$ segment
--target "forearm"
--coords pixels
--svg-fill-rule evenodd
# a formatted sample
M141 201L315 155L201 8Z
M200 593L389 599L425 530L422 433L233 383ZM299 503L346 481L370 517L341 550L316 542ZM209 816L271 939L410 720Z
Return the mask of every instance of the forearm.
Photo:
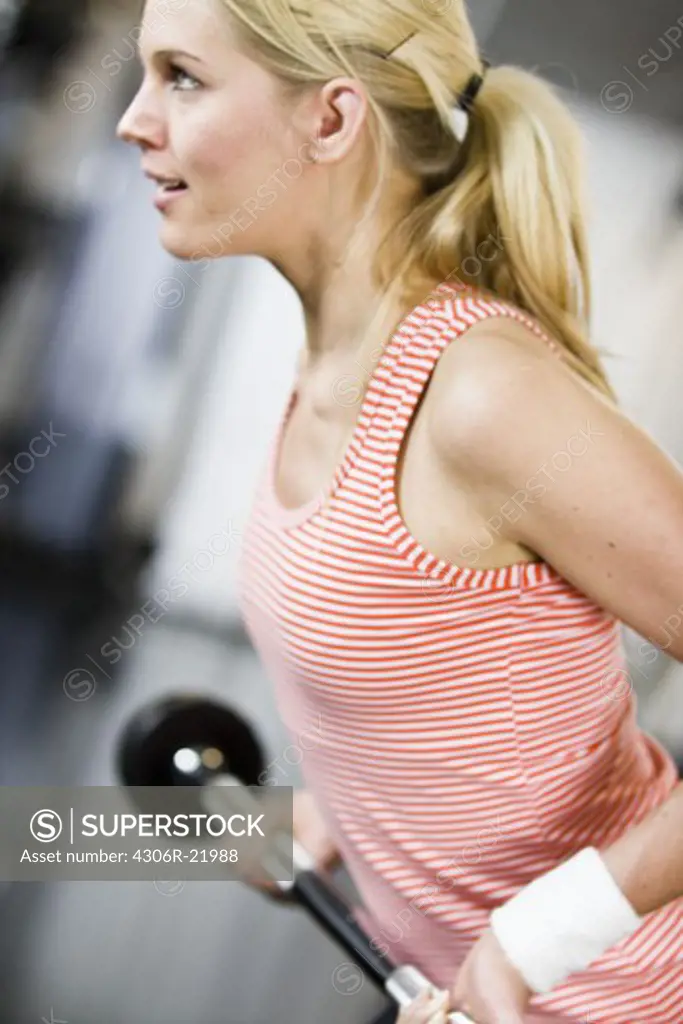
M667 800L607 848L600 850L601 856L621 890L639 915L645 915L683 896L683 783L679 783Z

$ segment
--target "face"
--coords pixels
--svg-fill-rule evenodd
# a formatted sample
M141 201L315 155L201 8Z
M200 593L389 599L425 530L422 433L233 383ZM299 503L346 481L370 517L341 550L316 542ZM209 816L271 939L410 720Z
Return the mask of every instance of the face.
M295 118L277 80L236 48L226 13L218 0L149 0L144 9L139 38L139 53L145 75L138 92L118 125L117 135L141 148L143 170L149 174L182 181L184 187L160 186L155 200L161 215L161 241L165 249L180 258L194 260L249 253L269 256L275 241L294 226L288 222L305 201L303 192L314 159L304 124ZM287 162L298 158L299 167Z

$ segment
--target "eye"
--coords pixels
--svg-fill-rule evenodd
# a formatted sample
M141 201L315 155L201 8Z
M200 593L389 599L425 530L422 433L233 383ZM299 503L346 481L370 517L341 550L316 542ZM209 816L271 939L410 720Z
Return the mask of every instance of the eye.
M171 62L168 66L168 76L175 91L192 91L201 85L199 81L182 68L176 64Z

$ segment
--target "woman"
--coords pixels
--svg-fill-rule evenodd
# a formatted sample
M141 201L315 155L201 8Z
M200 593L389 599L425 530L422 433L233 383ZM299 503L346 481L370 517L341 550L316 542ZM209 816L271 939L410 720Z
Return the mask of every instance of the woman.
M579 130L549 87L528 72L483 62L461 1L435 7L417 0L149 0L139 42L145 80L118 128L122 138L141 146L145 173L160 181L161 239L169 253L194 261L247 252L267 258L291 283L302 301L307 331L296 379L254 501L242 555L241 588L246 626L275 683L280 710L294 737L315 734L301 763L307 789L295 799L295 829L323 866L342 856L364 903L358 914L375 944L397 962L412 961L446 993L441 1002L418 1001L400 1016L400 1023L445 1020L445 1005L467 1012L477 1023L672 1024L683 1000L683 790L670 755L637 725L618 623L624 622L683 661L683 475L651 439L620 412L597 352L586 339L590 292L581 198Z

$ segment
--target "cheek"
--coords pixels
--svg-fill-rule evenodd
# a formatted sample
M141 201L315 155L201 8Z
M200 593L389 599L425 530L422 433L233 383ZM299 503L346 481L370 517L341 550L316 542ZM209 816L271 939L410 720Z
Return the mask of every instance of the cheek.
M219 109L207 108L178 124L172 144L181 171L208 209L224 210L242 202L251 195L277 170L279 157L271 139L260 127L259 113L253 106L243 111L227 111L223 104Z

